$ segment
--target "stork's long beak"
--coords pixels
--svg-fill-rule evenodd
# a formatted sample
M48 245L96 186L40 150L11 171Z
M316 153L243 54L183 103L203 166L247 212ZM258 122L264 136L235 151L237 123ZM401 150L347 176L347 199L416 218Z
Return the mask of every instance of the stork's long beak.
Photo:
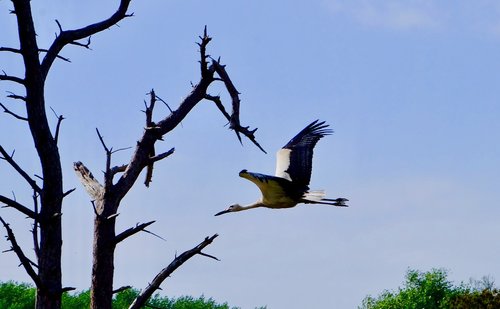
M227 209L222 211L221 211L215 214L214 216L217 216L231 212L229 209Z

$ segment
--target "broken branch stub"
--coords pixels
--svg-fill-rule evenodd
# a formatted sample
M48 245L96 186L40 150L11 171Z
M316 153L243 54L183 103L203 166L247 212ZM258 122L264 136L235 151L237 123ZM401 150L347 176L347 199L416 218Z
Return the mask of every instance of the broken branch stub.
M86 190L93 200L102 200L104 193L104 187L95 179L93 175L89 170L82 162L75 162L73 167L74 167L75 172Z

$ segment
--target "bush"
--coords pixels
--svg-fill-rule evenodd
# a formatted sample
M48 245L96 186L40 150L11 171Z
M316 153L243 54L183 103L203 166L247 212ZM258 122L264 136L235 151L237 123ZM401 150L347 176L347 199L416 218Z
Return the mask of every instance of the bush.
M500 294L498 290L493 288L493 281L488 277L483 278L483 284L475 282L475 286L462 284L455 286L447 279L447 271L443 269L434 269L428 272L423 272L409 269L406 274L404 285L395 292L385 290L377 297L367 296L362 303L361 309L399 309L403 308L416 309L446 309L450 308L457 309L491 309L500 308Z

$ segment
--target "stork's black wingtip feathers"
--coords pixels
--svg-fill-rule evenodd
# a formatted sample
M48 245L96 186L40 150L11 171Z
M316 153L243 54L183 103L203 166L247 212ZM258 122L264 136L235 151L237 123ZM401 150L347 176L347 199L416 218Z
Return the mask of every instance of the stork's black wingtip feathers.
M314 121L308 126L305 128L309 129L311 133L314 133L322 136L329 135L333 133L333 130L329 128L331 126L330 125L325 123L327 122L325 121L318 122L321 120L317 119Z
M329 124L324 121L317 119L311 123L302 130L282 148L289 148L295 147L302 143L309 144L313 147L319 139L325 136L333 133L333 130L329 128Z

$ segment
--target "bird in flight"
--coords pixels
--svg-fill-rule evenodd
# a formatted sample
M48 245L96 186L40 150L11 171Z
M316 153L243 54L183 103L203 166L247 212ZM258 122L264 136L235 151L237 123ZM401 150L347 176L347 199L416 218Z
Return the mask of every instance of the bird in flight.
M310 182L312 166L313 149L318 141L323 137L333 132L325 122L319 122L316 120L307 126L294 137L281 149L277 153L277 159L275 176L249 172L245 169L238 173L240 177L247 179L257 185L263 195L258 201L252 204L244 206L235 203L225 210L219 212L214 216L260 207L272 208L273 209L293 207L300 203L311 204L323 204L344 207L348 206L344 203L349 200L345 198L329 199L325 198L325 192L321 190L317 191L310 191L308 186Z

